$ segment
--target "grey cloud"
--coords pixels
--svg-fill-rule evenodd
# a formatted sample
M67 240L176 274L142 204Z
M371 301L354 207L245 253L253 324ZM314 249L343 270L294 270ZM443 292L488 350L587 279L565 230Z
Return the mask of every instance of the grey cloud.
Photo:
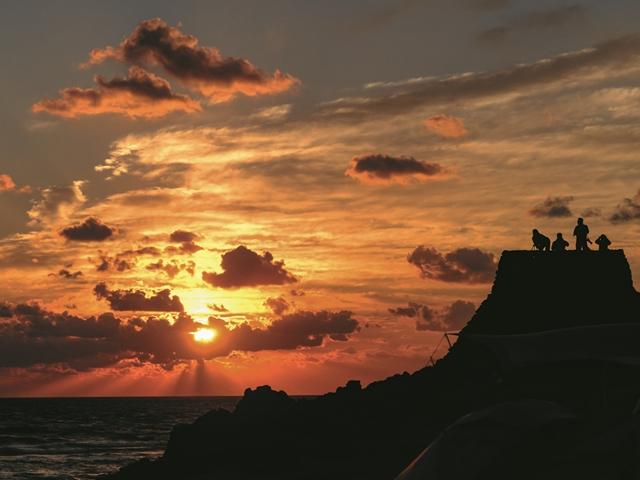
M274 313L278 315L282 314L290 308L290 304L284 297L280 296L281 297L269 297L262 303Z
M409 156L403 156L397 157L381 154L373 154L353 158L350 166L346 173L347 175L365 182L369 181L386 183L409 178L423 179L436 176L444 172L440 164L421 161Z
M114 233L115 229L104 224L98 219L90 217L84 220L82 223L70 226L65 228L60 231L60 235L68 240L75 241L103 241L111 237Z
M58 276L62 278L71 280L76 279L84 275L81 271L71 272L70 270L66 269L60 269L57 274L48 274L51 276Z
M640 190L631 198L624 198L622 203L618 204L609 218L610 223L626 223L635 220L640 219Z
M425 304L411 303L406 307L393 308L389 309L390 313L397 315L416 319L416 330L445 331L458 330L462 329L471 318L475 312L476 306L471 302L460 300L456 301L440 309L436 309Z
M242 245L222 255L221 266L224 271L220 273L208 272L202 272L202 279L211 285L222 288L234 288L264 285L280 285L294 283L298 280L284 268L284 261L275 261L271 253L267 251L262 256Z
M429 248L419 245L407 258L408 262L416 266L420 271L423 278L455 283L490 283L493 279L498 264L493 253L485 252L477 248L459 248L443 255L434 248Z
M184 307L177 295L172 296L169 288L152 293L148 297L146 292L141 290L110 290L105 283L101 282L95 286L94 293L97 298L106 300L113 311L137 311L160 312L180 312L184 311Z
M192 261L180 262L176 260L165 261L161 259L156 262L148 264L145 268L150 271L159 271L165 273L169 278L173 278L181 272L186 272L192 276L195 274L196 263Z
M529 210L531 216L543 218L560 218L573 216L573 214L570 208L570 204L573 200L573 196L565 196L561 197L549 197Z

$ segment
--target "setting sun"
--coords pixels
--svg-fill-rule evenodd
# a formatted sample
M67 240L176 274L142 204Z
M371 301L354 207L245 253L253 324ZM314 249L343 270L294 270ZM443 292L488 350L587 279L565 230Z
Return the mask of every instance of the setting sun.
M213 341L217 335L216 330L209 328L200 328L192 333L195 341L202 343L208 343Z

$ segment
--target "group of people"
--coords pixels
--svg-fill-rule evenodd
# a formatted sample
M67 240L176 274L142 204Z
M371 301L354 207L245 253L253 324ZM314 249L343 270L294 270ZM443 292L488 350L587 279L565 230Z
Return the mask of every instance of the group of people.
M532 239L534 248L540 251L566 251L569 244L563 237L561 233L557 233L556 239L551 243L550 238L540 233L537 229L533 229ZM590 250L589 244L593 243L589 238L589 228L584 222L583 218L578 218L577 223L572 234L576 239L576 251L585 251ZM612 242L603 234L594 241L598 246L598 251L607 251Z

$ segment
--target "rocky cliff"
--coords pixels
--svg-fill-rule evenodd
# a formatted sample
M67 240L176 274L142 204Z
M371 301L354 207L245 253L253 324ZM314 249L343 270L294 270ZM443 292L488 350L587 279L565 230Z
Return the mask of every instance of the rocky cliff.
M640 321L640 295L634 290L630 268L623 251L615 250L604 252L586 252L570 251L564 252L504 251L501 257L492 290L463 331L467 333L520 333L542 331L566 327Z
M177 479L233 479L238 478L281 479L392 479L448 425L465 414L508 401L530 398L554 402L578 416L600 419L594 423L619 422L629 415L640 392L640 372L632 354L623 356L627 361L619 362L616 358L591 355L593 331L581 327L624 326L627 344L633 344L640 320L640 299L633 287L629 266L622 251L554 254L545 252L503 252L491 293L461 333L460 339L443 360L412 374L404 373L362 388L356 380L336 391L314 399L293 399L266 386L247 391L233 413L219 409L208 413L192 424L175 426L164 456L156 461L142 461L124 468L112 479L166 478ZM549 361L531 362L524 367L500 360L497 345L518 338L534 345L534 356L545 348L550 337L561 350L566 341L581 355L568 356L556 355ZM606 341L616 343L620 333L608 336ZM557 330L564 332L561 340L553 333Z

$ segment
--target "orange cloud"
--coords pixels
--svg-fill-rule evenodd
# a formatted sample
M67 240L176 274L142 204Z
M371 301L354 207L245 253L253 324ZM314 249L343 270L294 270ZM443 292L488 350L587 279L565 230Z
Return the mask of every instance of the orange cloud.
M74 87L61 90L59 98L42 100L32 106L32 112L44 112L66 118L75 118L81 116L111 113L121 114L133 118L155 118L164 116L174 111L196 112L201 110L199 102L186 95L174 93L168 81L141 68L134 66L129 69L128 77L122 78L117 77L111 80L107 80L100 76L95 77L97 88L84 88Z
M460 138L468 135L469 133L465 127L462 119L456 117L444 115L439 115L428 118L423 122L426 128L443 138Z
M108 46L102 49L92 49L88 62L83 66L99 64L108 59L114 59L127 64L160 66L187 86L199 92L213 102L223 102L231 99L238 94L250 96L278 93L288 90L300 82L294 77L277 70L272 74L268 74L245 59L224 56L215 48L199 46L197 37L182 33L178 28L170 26L159 17L141 22L129 36L117 47Z
M16 186L15 182L13 181L12 177L6 174L0 174L0 192L5 191L13 190Z

